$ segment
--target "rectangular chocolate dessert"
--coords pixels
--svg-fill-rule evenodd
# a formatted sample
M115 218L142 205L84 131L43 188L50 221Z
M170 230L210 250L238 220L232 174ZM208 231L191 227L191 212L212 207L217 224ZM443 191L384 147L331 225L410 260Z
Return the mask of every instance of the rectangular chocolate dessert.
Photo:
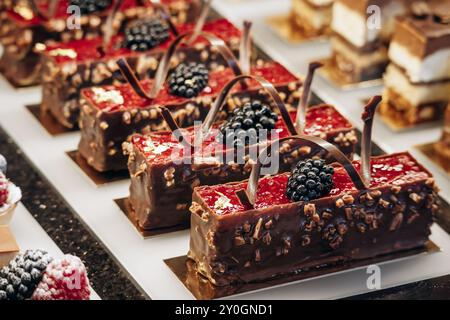
M191 210L191 237L189 257L197 263L197 271L218 287L236 283L261 281L315 267L368 258L423 246L428 240L434 213L439 209L436 204L437 196L432 175L407 152L372 158L371 164L373 179L368 190L358 190L343 167L335 167L333 178L334 186L328 196L307 202L293 202L286 197L286 190L289 174L282 174L261 178L254 209L242 204L236 192L247 187L247 182L242 182L195 188ZM360 163L356 161L352 163L358 171Z
M416 124L440 119L450 99L450 26L444 15L450 13L450 1L445 0L441 1L430 1L427 6L431 11L430 16L415 16L399 19L389 51L389 56L391 63L384 77L385 85L384 97L385 102L381 109L382 114L391 121L402 126L410 126Z
M74 28L66 23L75 21L67 11L70 1L56 1L56 6L51 14L49 6L52 1L18 1L6 9L5 13L1 15L0 40L5 49L3 55L0 59L0 70L9 81L17 86L27 86L39 83L41 66L39 56L35 49L40 47L48 41L61 41L66 42L72 39L90 38L102 35L102 27L107 18L112 6L113 1L103 1L95 7L95 11L91 13L82 10L82 15L79 21L80 27ZM145 15L155 13L155 9L150 1L130 0L124 0L114 22L115 27L122 29L125 24L134 19ZM170 11L175 22L183 23L192 18L197 6L197 0L162 0L163 5ZM106 2L107 8L103 7Z
M292 19L295 26L297 28L306 36L317 36L325 34L329 32L329 27L331 23L332 11L332 7L334 0L292 0Z
M226 161L226 159L235 159L235 149L227 149L222 141L217 141L216 137L220 134L220 124L215 124L207 140L203 141L201 155L184 154L182 145L173 137L171 132L162 132L145 135L132 135L131 142L123 146L129 155L128 166L131 178L130 195L129 199L133 210L131 219L143 230L182 225L189 226L189 208L191 204L193 188L197 186L213 185L242 180L248 178L253 160L249 157L250 151L246 154L241 154L246 160L238 161ZM348 156L352 158L357 139L352 125L333 107L329 105L321 105L309 108L306 117L306 135L319 136L337 146ZM292 149L288 143L281 146L281 155L280 168L283 172L291 169L292 165L303 158L314 156L309 147ZM209 150L217 150L212 165L198 168L193 164L193 159L203 158L212 159ZM283 121L279 119L275 128L280 138L290 135ZM194 128L190 127L186 135L187 140L193 140ZM296 112L290 112L290 116L295 122ZM219 155L217 149L222 153L221 159L216 159ZM249 147L256 149L257 145Z
M82 90L80 122L81 140L78 148L79 152L95 170L102 172L126 169L126 158L121 151L121 146L132 133L147 133L168 130L167 124L158 113L158 106L164 106L170 110L178 124L183 127L193 125L195 120L200 120L205 117L213 101L228 81L234 78L233 71L229 68L219 68L209 73L209 84L197 97L189 98L180 97L170 94L168 84L164 85L157 97L151 101L138 95L129 84L97 87ZM263 77L272 83L284 95L286 103L293 104L298 102L301 83L299 79L278 63L266 62L261 62L251 69L251 74ZM240 98L248 95L264 100L265 96L256 84L251 82L249 87L245 90L240 87L233 91L233 99L229 99L228 104L230 109L241 103ZM144 89L152 88L153 80L142 81Z
M347 83L352 83L381 78L382 75L388 63L387 50L387 46L394 28L394 18L399 15L406 13L408 0L397 1L391 0L337 0L333 6L333 16L331 26L333 31L332 46L333 53L332 60L337 73L345 79ZM369 7L379 8L379 11L368 11Z
M137 73L141 79L154 77L161 56L175 38L172 33L168 38L150 50L142 51L134 51L126 47L124 43L124 35L120 35L114 38L108 48L101 53L98 49L102 44L102 38L75 40L67 43L49 44L42 53L43 74L42 78L43 90L43 98L40 109L44 112L50 112L59 123L69 128L77 127L80 109L79 104L80 90L87 87L111 84L121 78L116 62L119 57L125 57L128 62ZM241 32L226 19L220 19L207 22L203 27L204 31L220 37L233 51L238 52ZM209 44L199 39L192 44L181 48L178 53L177 58L182 62L187 56L190 61L199 61L209 65L211 62L220 63L221 59ZM193 24L180 24L175 26L179 34L190 32L195 28Z

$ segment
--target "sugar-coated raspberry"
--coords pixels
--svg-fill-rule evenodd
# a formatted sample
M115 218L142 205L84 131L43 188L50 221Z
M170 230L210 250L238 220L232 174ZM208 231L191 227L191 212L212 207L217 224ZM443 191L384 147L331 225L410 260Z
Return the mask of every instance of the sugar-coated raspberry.
M39 284L32 297L33 300L90 300L90 291L89 282L85 266L79 258L71 255L65 255L63 259L54 260L53 262L48 265L42 280Z
M7 179L3 173L1 171L0 174L0 207L7 203L8 197L8 185L9 183Z

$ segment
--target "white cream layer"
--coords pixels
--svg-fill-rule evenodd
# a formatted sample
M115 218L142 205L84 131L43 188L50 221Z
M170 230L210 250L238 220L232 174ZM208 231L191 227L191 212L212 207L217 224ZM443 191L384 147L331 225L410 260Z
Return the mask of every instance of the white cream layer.
M332 29L356 47L361 47L380 38L383 39L389 39L394 29L394 17L405 12L405 8L402 3L392 2L381 8L381 19L379 27L372 27L373 23L369 23L369 14L361 14L349 8L345 5L339 2L336 2L333 7L332 20L331 25ZM370 22L373 18L373 13L371 13Z
M401 70L392 64L390 64L384 76L385 87L391 89L402 96L402 98L408 101L411 105L416 106L427 103L442 101L449 101L450 95L450 81L440 83L426 84L412 84Z
M392 42L388 53L390 60L405 70L411 82L429 82L439 80L450 79L450 47L445 48L425 57L424 60L410 53L408 49L396 42Z
M331 12L330 8L318 9L313 8L305 2L307 0L297 0L293 2L292 10L296 16L307 21L307 23L317 30L321 29L330 25L331 21Z

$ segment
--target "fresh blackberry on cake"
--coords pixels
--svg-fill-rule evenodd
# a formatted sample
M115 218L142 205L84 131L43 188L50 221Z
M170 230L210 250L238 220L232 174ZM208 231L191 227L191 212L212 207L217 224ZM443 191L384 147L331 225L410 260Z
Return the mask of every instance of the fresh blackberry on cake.
M333 180L334 169L331 165L326 165L324 159L314 160L310 159L308 160L298 162L295 168L292 170L291 175L288 181L287 186L286 194L289 199L296 202L299 201L310 201L326 195L332 190L334 185Z
M22 300L29 299L33 294L36 288L41 281L44 272L52 259L45 251L37 250L27 250L24 254L20 254L5 267L0 270L0 299L5 300Z
M78 6L82 15L92 14L93 13L102 11L106 9L111 6L112 2L112 0L70 0L69 4L73 6Z
M165 41L169 38L169 28L167 24L163 20L156 18L147 18L132 22L125 30L125 41L124 46L134 51L146 51L151 49L157 46Z
M35 291L32 297L33 300L90 300L90 291L89 282L85 266L79 258L71 255L67 255L62 259L54 260L48 265L41 281Z
M187 64L183 63L179 64L176 68L170 75L168 81L170 94L178 96L187 98L191 98L199 95L206 87L209 81L208 70L204 64L192 62Z
M233 112L233 114L220 128L221 135L223 139L223 143L225 144L233 142L235 146L242 146L247 145L250 140L254 142L258 142L263 139L260 134L260 130L268 130L266 137L268 136L270 130L275 129L276 123L278 120L278 115L267 106L259 101L255 100L256 101L247 102L241 107L236 108Z

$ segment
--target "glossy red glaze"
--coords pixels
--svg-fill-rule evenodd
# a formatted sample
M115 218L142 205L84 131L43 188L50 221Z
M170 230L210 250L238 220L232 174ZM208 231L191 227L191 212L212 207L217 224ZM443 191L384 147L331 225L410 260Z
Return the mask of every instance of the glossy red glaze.
M96 103L94 98L95 94L91 88L86 89L82 91L83 94L88 101L99 109L108 112L115 112L135 108L147 108L153 105L176 105L189 101L189 99L171 95L165 85L157 97L152 101L139 97L127 83L123 85L107 86L101 87L107 91L114 90L119 91L124 99L124 103L120 104L108 102ZM252 68L252 74L263 77L272 83L281 84L286 84L292 82L299 81L296 77L281 65L277 63L266 63L265 65ZM210 96L213 97L217 96L227 82L235 77L231 69L226 69L225 71L217 72L211 72L209 75L209 85L202 91L201 96L206 97ZM143 87L149 89L153 83L153 80L142 81ZM261 87L255 80L249 83L249 89ZM241 86L236 86L233 92L238 92L242 91Z
M178 159L183 158L185 150L182 145L176 141L171 132L158 132L146 136L138 135L134 136L132 141L135 145L151 164L169 162L172 156ZM310 135L321 135L319 133L343 130L353 127L333 106L327 105L322 105L308 109L307 118L307 124L306 133ZM221 142L217 142L215 138L219 132L217 125L212 128L211 133L202 143L202 146L196 155L205 157L225 151L225 147ZM284 123L280 118L276 125L277 134L279 138L287 137L289 133ZM185 129L185 136L191 143L194 139L194 127ZM293 121L295 121L296 113L291 111L290 115Z
M47 47L43 54L49 55L53 50L58 49L71 50L76 53L76 57L72 57L65 55L57 55L51 57L59 64L70 62L74 62L81 63L93 60L117 58L125 56L141 55L141 52L135 52L126 48L122 48L123 35L118 35L112 39L111 44L105 51L103 57L97 48L102 45L103 37L99 37L94 39L86 39L74 40L67 43L56 43ZM233 38L239 38L241 34L240 30L235 27L232 23L225 19L218 19L205 24L203 30L217 36L226 42ZM167 40L158 46L148 52L157 52L166 50L175 37L172 33ZM185 24L176 26L180 34L194 30L194 24ZM200 37L192 44L195 45L206 42L206 39Z
M385 186L401 185L419 180L430 178L430 174L408 153L401 153L399 154L389 155L372 159L372 179L371 188L375 188ZM221 185L200 187L195 190L205 202L216 214L221 215L233 214L243 212L250 209L242 205L235 193L238 191L247 187L247 182L240 182ZM287 204L292 202L286 197L285 192L289 174L287 173L278 175L265 177L260 180L255 209L265 208L266 207ZM334 180L334 189L330 192L329 196L337 196L349 191L355 191L356 189L347 173L341 166L335 169ZM225 208L218 210L214 209L214 203L222 196L228 197L230 205ZM353 162L358 171L360 168L360 161Z
M16 12L12 9L8 10L8 16L15 21L20 25L25 26L33 26L42 25L49 22L35 15L31 19L27 19ZM59 19L66 19L69 15L67 12L69 1L65 0L60 0L57 8L56 13L54 18ZM126 10L134 7L139 6L136 0L124 0L124 1L120 9L120 11ZM42 12L46 12L48 8L48 4L47 1L37 1L38 7ZM165 4L169 4L171 3L178 2L181 0L162 0L161 2ZM151 6L150 1L146 1L144 6ZM107 14L105 13L99 12L98 14ZM191 0L185 0L189 2Z

